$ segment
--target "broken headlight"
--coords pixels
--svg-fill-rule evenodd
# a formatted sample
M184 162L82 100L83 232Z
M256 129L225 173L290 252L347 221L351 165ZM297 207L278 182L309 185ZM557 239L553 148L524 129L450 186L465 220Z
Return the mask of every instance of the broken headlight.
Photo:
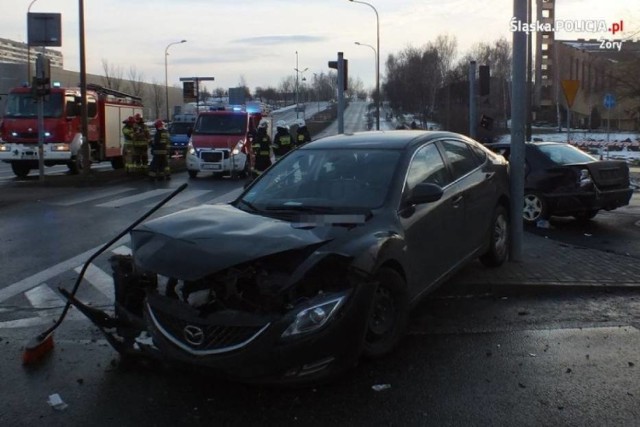
M335 314L343 303L346 296L344 295L306 308L297 313L295 319L287 329L283 332L282 337L286 338L302 334L313 332L323 327Z

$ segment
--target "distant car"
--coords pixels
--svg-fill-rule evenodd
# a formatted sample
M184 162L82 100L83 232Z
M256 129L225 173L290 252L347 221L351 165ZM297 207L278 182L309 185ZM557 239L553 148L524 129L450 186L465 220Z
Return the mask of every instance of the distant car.
M448 132L390 131L339 135L316 140L288 153L251 183L237 199L229 204L203 205L149 221L131 231L132 254L113 257L116 319L92 307L92 318L116 349L124 354L143 354L169 361L187 363L237 380L276 383L304 383L328 378L353 366L360 356L377 357L388 353L402 337L411 307L476 256L487 266L498 266L507 259L509 236L508 164L506 160L464 136Z
M630 186L628 165L624 161L600 160L568 144L551 142L534 142L525 144L525 178L523 220L531 225L542 219L547 219L551 216L572 216L580 220L592 219L602 210L612 210L628 204L633 191ZM512 146L508 143L487 144L486 147L509 158Z
M181 122L173 121L169 126L168 130L170 135L171 145L171 152L178 152L182 154L186 152L190 136L194 125L194 121L188 122Z

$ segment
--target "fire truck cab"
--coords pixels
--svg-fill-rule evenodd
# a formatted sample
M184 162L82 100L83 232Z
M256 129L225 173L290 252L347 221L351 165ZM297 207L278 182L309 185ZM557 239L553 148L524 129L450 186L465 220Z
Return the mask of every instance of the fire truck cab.
M44 99L43 130L43 160L46 167L60 164L67 165L71 173L78 173L83 164L82 153L81 93L80 88L63 88L54 86ZM130 116L144 112L141 99L124 93L90 84L87 88L88 141L90 146L91 162L110 161L114 169L122 168L124 164L122 154L123 145L122 122ZM10 90L3 119L0 125L0 160L11 164L14 174L19 177L26 177L31 170L39 167L38 150L39 130L38 123L37 104L29 87L20 87Z
M218 176L240 177L249 175L254 162L254 158L251 147L251 142L260 121L263 116L262 111L250 110L244 107L229 108L199 112L188 145L186 155L186 165L190 177L195 179L200 172L208 172Z

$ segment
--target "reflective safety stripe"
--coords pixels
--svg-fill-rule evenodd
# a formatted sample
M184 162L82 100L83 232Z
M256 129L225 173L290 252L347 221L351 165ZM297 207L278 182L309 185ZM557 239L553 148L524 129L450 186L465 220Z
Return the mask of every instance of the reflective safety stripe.
M268 151L259 151L258 154L261 155L266 155L266 156L270 155L270 152Z

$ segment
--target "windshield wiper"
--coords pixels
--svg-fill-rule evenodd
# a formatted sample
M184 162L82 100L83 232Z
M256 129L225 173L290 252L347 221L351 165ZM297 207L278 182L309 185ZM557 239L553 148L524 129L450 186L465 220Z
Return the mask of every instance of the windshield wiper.
M237 202L241 203L250 209L250 211L257 212L261 211L257 208L251 203L243 199L241 199Z

